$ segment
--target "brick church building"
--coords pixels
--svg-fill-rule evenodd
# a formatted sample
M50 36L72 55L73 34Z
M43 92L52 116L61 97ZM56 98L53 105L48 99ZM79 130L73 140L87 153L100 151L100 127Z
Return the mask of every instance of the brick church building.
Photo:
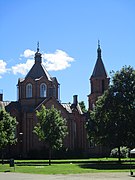
M20 155L27 158L30 157L32 152L41 152L41 150L45 149L45 145L43 142L39 142L38 137L33 133L33 129L37 122L36 114L35 112L40 109L43 104L46 108L50 108L52 105L61 112L62 117L66 119L68 128L68 134L64 141L64 148L75 152L79 151L87 154L91 152L91 148L89 145L87 138L87 133L85 128L86 118L86 114L83 113L80 106L78 102L77 95L73 96L73 103L61 103L59 96L59 92L60 85L56 77L51 77L42 63L42 55L39 51L39 48L37 48L37 52L35 54L35 62L34 64L26 76L22 79L18 79L17 89L18 91L18 100L14 102L3 101L1 93L0 100L0 107L5 108L12 116L16 117L18 123L16 131L16 135L18 140L17 144L10 147L10 155L18 157ZM101 53L100 44L98 44L97 55L97 60L95 65L94 70L90 78L90 83L91 91L88 96L88 100L89 104L88 110L92 110L98 97L102 95L104 91L108 88L109 82L109 78L106 71L101 57Z

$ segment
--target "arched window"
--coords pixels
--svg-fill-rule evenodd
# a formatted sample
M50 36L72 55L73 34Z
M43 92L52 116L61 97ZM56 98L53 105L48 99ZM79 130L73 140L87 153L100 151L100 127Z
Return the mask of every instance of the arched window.
M47 92L46 88L46 84L44 83L43 82L40 86L40 97L46 97L46 90Z
M31 98L32 96L32 84L30 83L26 85L26 98Z

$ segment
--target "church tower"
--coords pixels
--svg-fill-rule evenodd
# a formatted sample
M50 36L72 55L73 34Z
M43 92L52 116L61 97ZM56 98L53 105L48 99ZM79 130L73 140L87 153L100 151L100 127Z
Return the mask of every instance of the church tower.
M39 51L39 44L38 42L37 51L35 54L35 62L34 64L24 79L20 79L19 78L17 88L18 86L18 99L21 104L22 105L26 107L27 106L33 107L34 108L42 102L42 101L51 97L53 97L57 100L59 101L59 85L60 85L57 80L56 77L51 77L42 63L42 55Z
M95 105L96 101L100 95L101 96L104 92L104 91L108 89L109 83L110 78L109 78L105 68L102 60L101 53L100 42L98 41L97 58L97 60L92 74L90 78L90 83L91 93L88 95L89 111L93 109Z

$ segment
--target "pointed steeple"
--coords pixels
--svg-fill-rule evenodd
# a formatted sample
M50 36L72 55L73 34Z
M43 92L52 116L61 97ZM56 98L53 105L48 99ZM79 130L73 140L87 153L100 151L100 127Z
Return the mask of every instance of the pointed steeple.
M101 55L100 41L98 39L98 44L97 55L97 59L93 72L91 77L108 77L107 73L104 66Z
M101 96L104 92L104 91L108 89L109 83L110 78L108 76L103 63L101 55L100 41L98 40L97 56L97 60L91 77L90 78L90 87L91 91L89 95L88 94L89 110L93 110L93 109L95 106L97 100L99 96Z

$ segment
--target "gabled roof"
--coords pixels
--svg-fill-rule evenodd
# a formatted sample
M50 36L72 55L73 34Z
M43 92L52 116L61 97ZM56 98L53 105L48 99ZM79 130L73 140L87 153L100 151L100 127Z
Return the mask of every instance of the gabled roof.
M72 104L70 103L61 103L58 101L53 97L48 97L50 98L47 98L40 103L35 109L36 110L37 110L44 104L45 104L51 100L55 102L57 105L58 103L58 106L63 108L63 110L70 114L74 112L73 111L75 108L78 112L78 113L82 115L83 113L79 104L76 104L78 105L74 108L72 108Z
M62 103L61 105L70 113L72 113L75 108L77 110L79 114L83 114L83 113L79 104L78 103L74 109L72 106L72 104L68 103Z
M12 109L17 109L15 110L21 111L21 104L17 101L12 101L5 106L6 110L6 111L11 112Z
M69 114L70 112L66 110L68 109L64 108L62 104L57 100L55 99L57 98L52 97L48 97L50 98L47 98L40 103L35 109L36 110L40 109L40 108L42 105L46 105L48 103L49 105L49 106L57 104L57 109L59 106L60 110L62 108L64 112L65 110L65 113ZM53 102L49 103L48 102L52 101Z
M61 105L70 113L72 113L71 104L69 103L62 103Z
M97 55L97 59L93 72L91 77L108 77L108 74L107 73L104 65L101 57L101 51L100 46L98 43Z

